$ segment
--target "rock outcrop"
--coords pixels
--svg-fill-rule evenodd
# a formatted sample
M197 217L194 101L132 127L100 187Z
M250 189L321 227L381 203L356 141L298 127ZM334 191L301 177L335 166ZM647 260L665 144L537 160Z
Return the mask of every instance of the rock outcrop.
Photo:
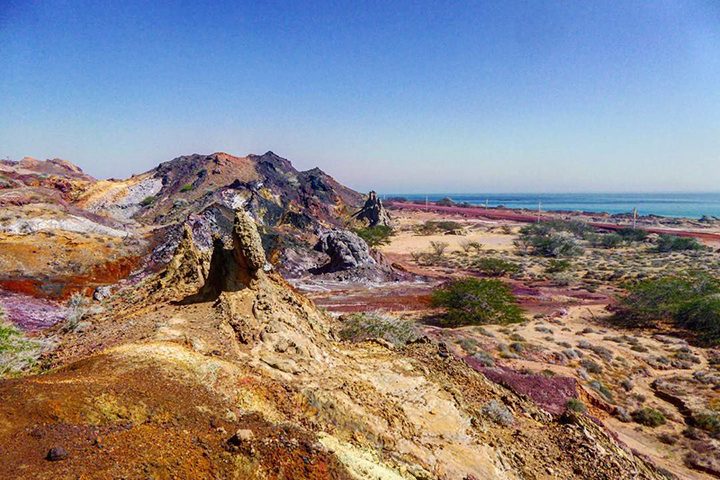
M374 227L380 225L390 227L392 226L390 217L387 211L384 207L381 200L377 195L375 191L370 191L362 209L355 213L353 216L359 220L368 222L368 227Z
M320 234L318 242L315 246L315 250L326 254L329 258L329 262L318 269L321 272L335 272L364 267L371 267L376 265L375 259L371 256L369 248L365 241L356 234L346 230L333 229Z

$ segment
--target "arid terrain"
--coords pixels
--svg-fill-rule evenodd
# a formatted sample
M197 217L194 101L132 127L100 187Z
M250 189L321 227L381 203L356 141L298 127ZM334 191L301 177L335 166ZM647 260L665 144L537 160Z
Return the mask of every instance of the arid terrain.
M526 212L394 203L386 208L372 191L367 197L346 187L321 170L297 171L288 160L271 153L238 157L224 153L182 156L124 180L97 180L63 160L0 162L0 478L419 479L706 479L720 476L720 350L691 331L663 321L639 326L616 321L621 300L634 281L691 272L709 277L720 271L720 230L716 225L641 217L642 240L623 240L608 233L629 226L627 218L545 213L538 225L557 221L555 229L582 224L583 238L561 237L576 249L571 254L539 255L523 240L537 219ZM518 321L446 323L447 310L432 302L436 291L467 277L506 284L520 308ZM677 238L702 241L690 249L662 249L663 243Z

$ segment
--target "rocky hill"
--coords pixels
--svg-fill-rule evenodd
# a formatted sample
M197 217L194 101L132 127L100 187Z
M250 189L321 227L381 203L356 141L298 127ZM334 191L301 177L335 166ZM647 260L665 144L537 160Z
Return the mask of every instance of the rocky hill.
M432 336L413 335L392 343L381 339L341 340L342 321L328 315L286 282L284 275L312 275L344 286L361 278L379 282L399 279L399 274L350 229L364 198L317 169L299 173L288 161L271 153L239 157L223 154L182 156L125 180L96 180L68 162L27 160L0 163L0 318L0 478L101 478L378 479L518 479L522 478L659 479L666 475L618 441L590 416L566 411L565 400L583 395L572 381L532 376L532 389L539 397L560 398L550 407L496 381ZM363 209L381 224L390 222L378 198L370 195Z

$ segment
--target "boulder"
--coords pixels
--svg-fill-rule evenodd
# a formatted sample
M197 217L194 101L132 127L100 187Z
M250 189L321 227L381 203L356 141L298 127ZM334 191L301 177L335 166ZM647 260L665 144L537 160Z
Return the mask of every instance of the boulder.
M324 272L335 272L376 265L376 261L371 255L368 247L364 240L354 233L346 230L334 229L321 234L314 248L318 251L327 254L330 258L329 262L318 270Z

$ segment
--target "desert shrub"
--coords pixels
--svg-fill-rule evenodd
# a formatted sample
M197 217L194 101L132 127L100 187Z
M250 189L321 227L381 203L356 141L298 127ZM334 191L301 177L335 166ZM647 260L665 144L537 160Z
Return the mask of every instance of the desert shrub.
M559 259L551 259L548 264L545 270L547 274L566 272L572 265L569 260Z
M692 417L692 425L706 431L715 438L720 438L720 413L711 412L709 413L705 413L697 414Z
M627 293L619 299L615 315L615 319L633 326L645 326L659 320L671 320L676 317L685 303L690 302L711 294L720 292L720 285L716 279L703 275L696 274L688 276L668 276L652 279L643 279L627 287Z
M514 422L514 418L511 412L504 404L497 400L490 400L481 407L481 412L486 416L496 423L503 426L511 426Z
M28 338L23 332L13 325L7 322L4 315L4 311L0 307L0 377L15 375L34 367L37 363L43 348L43 343L39 340Z
M418 339L418 332L413 322L393 317L379 313L357 313L342 317L342 327L338 333L340 338L347 341L358 342L374 339L382 339L398 347L414 341Z
M447 221L427 221L420 225L417 225L414 229L417 234L422 235L431 235L439 233L445 233L457 230L462 229L462 224L454 221Z
M576 276L571 272L561 272L552 274L550 278L553 283L558 286L568 286L573 284L577 282Z
M193 185L190 183L186 183L188 184L185 184L181 187L180 192L187 192L193 190Z
M580 255L583 251L577 239L577 235L570 229L557 228L557 222L545 222L535 224L527 225L520 230L520 234L515 242L516 246L524 250L529 251L532 255L551 257L570 257ZM560 226L565 225L562 222Z
M433 292L431 298L431 306L444 308L446 312L442 319L441 324L448 326L497 323L502 324L521 322L523 319L521 310L509 287L499 280L488 279L465 278L451 281Z
M472 338L465 337L457 340L458 345L466 352L469 354L472 354L476 352L478 347L478 341Z
M643 241L648 238L648 233L644 230L633 228L627 227L629 228L622 228L614 232L619 235L627 242L638 242Z
M643 407L643 408L636 410L631 413L632 418L636 423L653 428L666 424L666 419L663 413L651 407Z
M671 235L663 234L659 236L656 247L658 252L673 252L677 251L700 250L706 248L694 238L688 237L682 237Z
M482 258L474 262L474 267L477 268L480 272L490 276L497 277L512 274L516 274L522 269L517 263L497 258Z
M156 200L156 197L154 196L146 196L140 203L140 205L144 207L152 205Z
M478 351L471 356L471 358L479 363L483 366L488 367L495 367L495 362L492 356L486 352L482 351Z
M709 296L693 299L683 304L679 309L676 316L676 322L680 326L696 332L698 339L703 343L709 345L716 345L720 344L720 295L714 294Z
M593 247L606 248L616 248L620 247L623 243L623 237L615 233L608 233L604 234L592 234L587 236L586 238L590 243Z
M435 241L431 241L430 243L430 247L433 255L440 257L442 256L449 245L447 242Z
M66 331L75 331L77 328L81 320L89 313L88 310L89 299L78 292L74 292L67 303L67 312L65 316L65 322L62 328Z
M468 240L460 242L461 249L462 248L467 254L474 250L477 254L478 253L482 250L482 244L476 241L466 241Z
M602 373L603 369L601 365L594 361L590 359L582 359L579 364L588 372L594 374L598 374Z
M551 220L530 224L525 226L519 231L523 233L541 235L545 235L552 232L566 232L578 238L583 238L590 233L594 232L594 228L584 222L577 221L555 220Z
M611 402L613 401L613 395L611 391L601 382L597 380L592 380L589 384L590 387L600 393L602 397Z
M584 403L580 400L575 398L570 398L567 402L566 406L567 410L572 411L578 413L586 413L587 409Z
M391 227L383 225L375 225L377 226L354 229L354 232L366 242L371 247L376 247L390 243L390 237L395 234Z

